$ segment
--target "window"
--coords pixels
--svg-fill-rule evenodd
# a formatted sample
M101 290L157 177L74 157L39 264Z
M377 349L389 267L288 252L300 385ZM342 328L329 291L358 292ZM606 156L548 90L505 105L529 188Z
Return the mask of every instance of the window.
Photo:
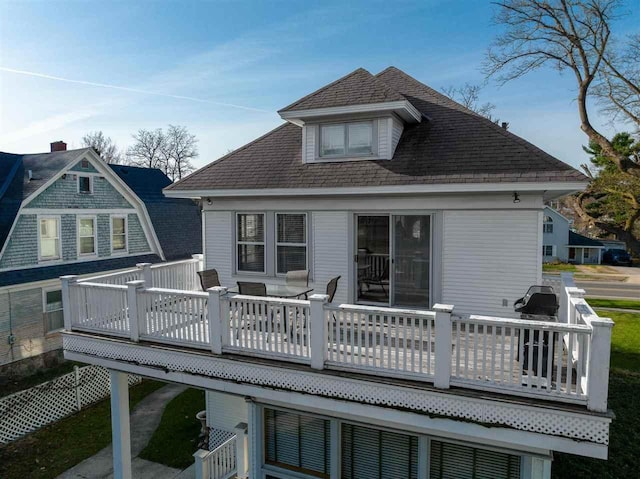
M89 161L86 159L82 159L81 162L81 168L84 169L89 169Z
M543 225L543 232L546 233L553 233L553 220L552 218L548 216L544 216Z
M88 194L92 193L91 183L91 177L87 176L78 176L78 192L84 194Z
M520 466L521 460L520 456L507 454L450 443L432 440L430 448L430 479L466 478L489 479L520 479Z
M376 479L397 478L418 479L418 437L347 424L343 424L341 450L342 454L341 469L341 479L354 479L367 478Z
M307 270L307 237L306 214L292 213L276 213L276 219L277 227L276 248L277 252L276 257L276 270L277 274L285 274L289 271L296 270Z
M112 217L111 231L112 239L112 251L117 252L123 252L127 250L127 224L126 217L122 216L123 217Z
M553 245L544 245L543 248L543 256L547 256L547 257L555 255L553 253Z
M320 418L271 409L264 409L264 424L265 464L298 471L310 475L328 478L330 473L330 421Z
M62 296L62 291L59 290L44 291L44 305L45 327L45 332L47 333L59 330L64 327Z
M40 220L39 234L40 248L39 255L41 260L51 260L60 258L60 242L59 227L60 223L58 218L44 218Z
M79 251L79 255L88 255L95 254L96 250L95 245L95 218L80 218L78 231Z
M237 270L240 272L265 272L265 239L264 235L265 225L265 215L260 213L258 214L244 214L237 214Z
M358 156L370 155L374 153L373 146L373 124L370 120L365 122L358 122L335 124L320 125L320 149L319 153L321 157Z

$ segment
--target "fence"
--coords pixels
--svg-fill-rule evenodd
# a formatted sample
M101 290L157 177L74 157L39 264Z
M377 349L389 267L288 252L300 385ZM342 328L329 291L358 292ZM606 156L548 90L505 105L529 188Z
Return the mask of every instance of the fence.
M200 450L194 454L195 462L195 477L198 479L227 479L235 475L237 470L237 464L236 435L234 435L212 451L208 451Z
M52 380L29 389L18 392L0 399L0 444L8 443L40 428L81 410L89 405L110 395L110 375L106 369L98 366L86 366L80 368L76 366L73 372L60 376ZM129 386L138 383L142 380L137 376L129 375Z

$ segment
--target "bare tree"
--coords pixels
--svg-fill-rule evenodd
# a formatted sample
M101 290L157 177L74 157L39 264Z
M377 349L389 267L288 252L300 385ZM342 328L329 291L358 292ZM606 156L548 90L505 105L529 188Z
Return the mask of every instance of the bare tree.
M166 168L165 172L173 181L178 180L196 170L191 161L198 157L197 138L192 134L183 126L169 125L166 133L163 154Z
M640 165L630 161L626 156L617 152L608 138L594 127L588 112L588 98L607 71L623 82L634 83L619 69L615 74L612 68L620 64L611 41L611 21L619 15L620 0L505 0L497 3L498 10L495 16L496 23L504 27L504 32L496 39L486 55L484 70L487 75L495 77L503 83L513 80L543 66L551 66L559 71L570 71L575 77L577 89L577 105L582 129L590 140L598 144L604 153L612 159L620 169L640 176Z
M102 159L111 164L119 164L124 161L124 157L113 140L109 137L105 137L102 131L95 131L87 133L83 136L81 142L84 147L92 147L97 151Z
M472 111L498 124L499 119L493 116L493 112L496 107L493 103L487 102L480 104L480 98L481 86L467 83L462 87L457 88L452 86L443 88L443 93L450 98Z
M134 144L127 149L127 157L131 164L143 167L154 168L159 168L166 172L166 158L163 152L166 148L166 139L162 129L157 129L152 131L141 129L137 133L132 136Z

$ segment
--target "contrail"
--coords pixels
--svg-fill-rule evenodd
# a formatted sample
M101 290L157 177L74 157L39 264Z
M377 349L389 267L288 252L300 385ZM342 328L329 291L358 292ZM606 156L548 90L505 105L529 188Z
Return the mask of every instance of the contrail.
M161 93L139 89L114 85L66 78L40 73L14 69L0 66L0 71L52 80L97 87L106 88L141 94L157 96L203 103L252 111L267 113L273 113L267 110L239 105L186 96Z

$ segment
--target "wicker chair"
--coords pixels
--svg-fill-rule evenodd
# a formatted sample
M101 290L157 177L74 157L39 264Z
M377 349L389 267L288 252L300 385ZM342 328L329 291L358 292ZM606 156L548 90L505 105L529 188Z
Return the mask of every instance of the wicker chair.
M247 282L243 282L239 281L237 282L239 294L245 295L256 296L266 296L266 285L263 283Z
M208 270L202 271L197 272L199 277L201 286L203 291L208 291L206 290L212 287L221 286L219 279L218 273L216 269L212 269Z

